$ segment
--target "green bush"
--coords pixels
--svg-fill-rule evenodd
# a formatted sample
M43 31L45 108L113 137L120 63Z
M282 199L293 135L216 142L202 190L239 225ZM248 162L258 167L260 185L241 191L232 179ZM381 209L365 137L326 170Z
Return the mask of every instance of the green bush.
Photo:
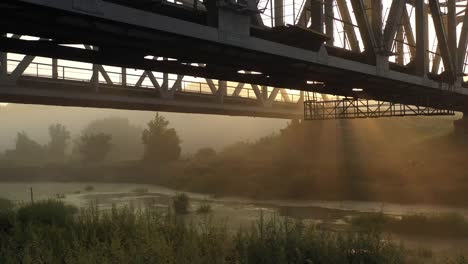
M45 201L41 201L31 204L29 204L19 208L17 213L18 219L22 224L42 224L60 226L64 226L69 223L73 220L73 215L77 212L77 208L72 206L66 205L62 202L54 200L49 200Z
M184 193L183 193L175 196L173 202L173 207L176 214L187 214L188 212L189 204L190 206L189 197Z

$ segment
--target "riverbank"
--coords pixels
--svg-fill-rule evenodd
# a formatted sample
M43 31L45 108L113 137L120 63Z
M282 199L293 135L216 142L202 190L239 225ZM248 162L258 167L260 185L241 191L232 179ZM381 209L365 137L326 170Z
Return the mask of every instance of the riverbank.
M462 208L442 207L423 205L382 204L369 202L355 201L332 202L328 201L306 201L276 200L262 201L231 197L224 198L194 193L187 193L190 203L188 210L192 216L197 216L198 209L208 204L211 209L210 217L220 223L230 232L235 232L240 229L246 230L254 226L261 217L266 221L276 218L286 217L328 232L374 232L376 224L381 226L382 221L375 221L375 216L381 213L385 216L377 220L388 218L399 219L416 215L421 219L425 217L430 219L434 216L444 216L456 213L468 218L468 210ZM57 199L71 205L86 209L91 204L98 207L100 211L108 211L115 207L122 208L127 207L139 210L147 207L158 208L165 212L171 207L173 199L181 192L151 184L128 184L85 182L65 183L50 182L37 183L9 183L1 182L0 191L3 197L13 200L19 205L27 204L30 200L30 188L34 189L34 201ZM424 252L431 252L431 260L438 259L442 256L457 256L465 253L468 246L468 238L458 235L448 236L433 232L414 234L414 232L395 232L388 228L382 228L377 230L393 237L396 243L403 243L414 256ZM431 229L453 229L458 227L446 221L441 225L432 225ZM364 219L365 225L353 223L352 219Z
M300 175L294 170L288 171L281 167L270 163L240 164L236 165L191 163L184 161L176 162L163 166L144 166L139 160L119 163L103 164L90 166L76 165L52 165L32 167L16 166L0 166L0 182L89 182L155 184L182 191L202 193L218 197L234 196L260 200L319 200L338 201L353 200L382 203L421 204L435 205L468 206L468 200L466 196L468 192L468 181L459 177L452 180L445 178L438 181L435 177L422 179L413 177L405 179L385 174L378 174L373 178L349 174L338 178L326 170L321 173L312 168L304 169Z
M46 263L159 263L279 263L402 263L466 263L462 258L458 258L454 255L441 258L432 255L432 251L420 249L416 250L408 249L380 232L337 232L324 230L314 225L282 218L260 218L247 229L239 229L233 232L209 216L193 214L179 215L160 210L149 204L142 210L136 210L129 207L113 207L108 211L102 211L91 205L80 210L58 201L49 200L30 204L24 204L16 208L8 207L0 207L0 263L29 263L34 260Z

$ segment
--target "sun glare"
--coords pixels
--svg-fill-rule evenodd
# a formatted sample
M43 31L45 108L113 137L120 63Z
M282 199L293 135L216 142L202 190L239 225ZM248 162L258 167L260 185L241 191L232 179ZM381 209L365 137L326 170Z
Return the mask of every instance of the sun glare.
M7 106L9 104L7 103L0 103L0 107Z

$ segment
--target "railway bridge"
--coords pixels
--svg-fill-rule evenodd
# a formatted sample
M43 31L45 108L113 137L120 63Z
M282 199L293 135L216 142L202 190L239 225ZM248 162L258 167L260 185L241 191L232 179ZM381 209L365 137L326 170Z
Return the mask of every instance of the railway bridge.
M468 85L465 81L468 31L467 1L450 0L224 0L5 0L0 3L0 101L8 102L82 106L286 118L324 119L382 117L414 115L448 115L455 111L468 112Z

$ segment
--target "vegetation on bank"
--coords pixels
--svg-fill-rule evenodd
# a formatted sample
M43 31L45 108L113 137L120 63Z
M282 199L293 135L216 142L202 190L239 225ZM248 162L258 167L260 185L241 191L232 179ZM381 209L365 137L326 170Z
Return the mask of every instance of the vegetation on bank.
M235 233L228 232L224 226L216 224L207 218L197 221L187 217L169 214L148 208L141 210L133 210L129 208L113 209L109 211L101 211L92 206L82 210L78 213L62 203L54 201L47 201L23 206L15 210L2 210L0 221L0 263L10 264L17 263L178 263L254 263L258 264L309 263L405 263L404 250L399 245L386 241L377 233L357 233L341 234L319 231L313 227L285 219L260 220L248 230L240 230Z
M58 201L49 200L12 207L0 207L0 263L10 264L23 263L72 263L76 264L109 263L171 263L175 264L194 263L218 263L235 264L239 263L272 264L297 263L305 264L314 263L333 264L337 263L364 264L437 263L464 264L468 263L463 257L440 260L434 257L430 250L408 250L391 240L376 229L356 232L338 232L325 231L299 221L275 217L266 219L263 215L250 228L233 231L227 229L225 224L216 222L210 217L196 217L192 214L176 214L148 206L138 210L128 207L117 208L101 211L95 204L81 210Z
M452 213L433 215L405 215L397 217L386 215L382 213L366 213L352 218L348 221L351 225L361 230L381 232L389 232L408 235L433 236L438 237L468 237L468 221L461 215L456 213Z

